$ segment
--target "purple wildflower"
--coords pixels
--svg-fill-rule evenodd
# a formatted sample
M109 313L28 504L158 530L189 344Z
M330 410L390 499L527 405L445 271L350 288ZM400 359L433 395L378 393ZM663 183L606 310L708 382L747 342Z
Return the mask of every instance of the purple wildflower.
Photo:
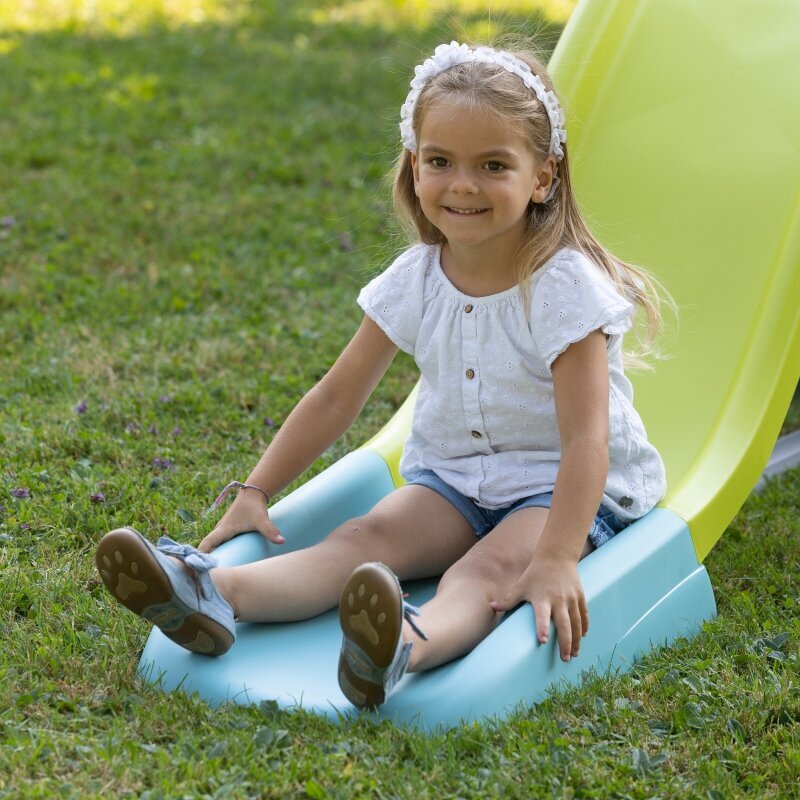
M0 227L7 228L11 228L17 226L17 221L15 217L11 216L4 216L0 221Z
M132 421L127 424L125 429L128 434L132 434L137 433L140 429L139 423Z
M155 424L151 424L148 428L148 433L155 436L158 436L158 430Z
M88 409L88 402L84 399L79 402L75 407L75 412L79 415L85 414Z
M273 419L269 417L265 417L263 420L263 424L266 426L271 428L275 426L275 423Z
M173 470L174 466L172 462L167 458L159 457L153 458L153 465L156 469L160 471L164 471Z
M183 432L181 427L179 425L175 425L171 433L175 437L179 436Z
M104 493L98 492L91 495L90 498L91 502L97 504L104 503L106 499Z
M29 487L19 487L12 489L11 494L16 498L21 499L25 499L30 498L31 494Z
M165 404L171 402L172 398L172 396L167 394L168 395L163 395L159 397L158 401L160 402L158 403Z

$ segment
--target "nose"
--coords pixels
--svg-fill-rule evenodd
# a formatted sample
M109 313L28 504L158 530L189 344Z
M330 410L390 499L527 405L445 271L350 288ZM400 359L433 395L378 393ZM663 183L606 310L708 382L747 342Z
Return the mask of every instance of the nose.
M452 174L451 189L454 193L463 194L470 194L478 192L477 182L471 170L463 168L457 170Z

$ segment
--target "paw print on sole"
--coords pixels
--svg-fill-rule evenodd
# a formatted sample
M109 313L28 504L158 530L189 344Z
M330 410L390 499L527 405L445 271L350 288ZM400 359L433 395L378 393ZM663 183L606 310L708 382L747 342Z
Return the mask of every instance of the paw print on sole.
M366 602L366 584L361 581L355 589L347 592L347 610L351 611L348 620L351 629L367 639L372 647L378 647L380 643L380 631L385 625L387 617L386 611L375 611L380 597L376 593L372 593ZM360 610L356 612L359 603L364 603ZM373 618L370 617L369 611L373 611Z
M150 606L165 604L172 599L172 591L167 577L137 533L129 529L119 529L109 533L101 540L96 553L96 562L99 573L104 583L113 596L129 609L140 615Z
M178 598L168 575L144 538L133 529L121 528L106 534L99 544L96 553L96 563L100 576L110 593L128 609L159 627L165 635L183 647L194 652L212 655L223 654L231 645L234 639L220 624L191 608Z
M375 671L375 680L366 680L363 676L356 675L346 657L339 658L339 682L343 692L351 702L360 707L372 707L385 701L383 684L379 677L381 671L389 667L394 657L402 631L403 604L400 586L394 574L381 563L366 563L355 570L347 581L341 596L339 608L339 618L346 646L350 649L350 658L366 658L367 662L365 672Z
M142 581L138 579L139 569L139 563L135 561L126 566L130 574L118 568L123 567L124 556L120 550L115 549L112 554L103 554L102 559L102 565L99 569L104 581L109 588L113 585L113 594L123 602L135 593L144 593L147 589L147 585Z

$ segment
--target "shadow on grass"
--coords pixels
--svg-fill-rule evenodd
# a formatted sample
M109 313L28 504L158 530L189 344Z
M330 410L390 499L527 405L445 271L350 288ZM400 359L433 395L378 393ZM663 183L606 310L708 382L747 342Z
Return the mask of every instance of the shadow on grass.
M138 314L154 307L180 312L190 299L163 306L162 293L150 291L170 265L231 262L231 277L250 281L256 268L269 273L272 284L298 286L288 275L324 252L379 250L387 228L386 194L382 181L397 151L397 120L413 64L438 42L486 23L482 15L435 14L426 28L399 26L387 10L385 25L324 21L329 4L252 3L234 20L179 28L156 25L125 37L78 31L74 25L63 30L8 34L0 54L0 103L6 111L0 121L0 166L8 179L0 193L0 216L8 221L0 242L0 260L4 272L32 270L35 276L47 262L56 268L21 287L16 283L0 302L4 312L28 298L60 315L77 301L80 317L91 313L91 306L72 299L63 275L106 275L109 269L120 270L123 281L135 275L138 291L126 294ZM506 15L492 29L534 35L547 52L561 31L541 15ZM321 276L299 281L300 288L314 292ZM355 257L357 271L366 262Z
M251 461L300 396L322 375L358 325L357 289L402 245L391 224L384 177L399 149L397 122L414 63L454 30L480 24L481 16L439 13L427 27L311 21L309 12L331 4L251 2L234 19L177 27L157 24L124 36L72 27L35 32L0 31L0 236L0 427L9 487L34 486L35 502L14 504L9 526L25 541L40 531L100 531L112 527L113 497L128 519L169 517L196 492L205 499L221 459ZM341 455L374 432L406 396L415 376L412 364L400 358L361 421L330 455ZM502 29L537 34L551 45L559 29L540 16L505 16ZM166 459L178 466L166 475L151 466ZM90 463L78 480L70 475L78 460ZM108 500L94 505L87 498L102 494Z

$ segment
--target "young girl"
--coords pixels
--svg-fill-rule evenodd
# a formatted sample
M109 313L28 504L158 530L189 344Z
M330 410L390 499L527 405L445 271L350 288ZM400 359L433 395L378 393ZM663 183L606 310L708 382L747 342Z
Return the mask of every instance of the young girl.
M664 467L632 405L632 387L623 372L622 338L639 307L657 324L658 309L647 277L607 253L586 228L571 190L563 112L543 66L534 56L454 43L440 46L417 70L401 114L402 151L395 171L394 200L419 240L361 292L357 301L366 314L357 332L328 373L297 405L245 482L228 511L197 549L163 538L155 547L129 528L109 532L97 547L97 566L108 588L124 605L159 626L168 637L192 651L220 656L234 643L236 620L266 622L302 620L338 605L343 641L338 681L348 699L359 707L378 706L406 671L426 670L469 652L521 601L533 604L539 643L547 641L552 618L563 661L577 656L590 622L576 564L660 501L665 489ZM420 391L400 467L407 484L384 498L366 516L346 522L315 546L239 567L219 568L208 552L238 533L256 530L276 545L285 541L267 514L269 502L351 426L400 348L414 356L421 373ZM418 610L403 602L399 581L442 575L436 596Z

